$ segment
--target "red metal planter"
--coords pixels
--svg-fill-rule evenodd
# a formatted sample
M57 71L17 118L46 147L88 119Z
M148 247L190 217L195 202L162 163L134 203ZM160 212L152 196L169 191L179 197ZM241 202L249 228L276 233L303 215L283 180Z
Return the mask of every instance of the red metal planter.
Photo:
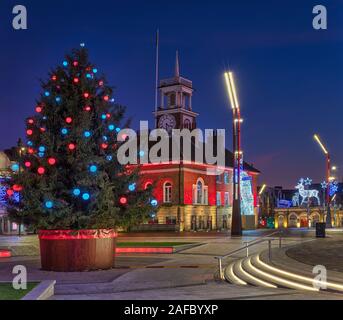
M114 256L117 233L112 229L102 229L98 230L39 230L41 262L42 269L46 271L71 272L78 271L103 270L113 268L115 256Z

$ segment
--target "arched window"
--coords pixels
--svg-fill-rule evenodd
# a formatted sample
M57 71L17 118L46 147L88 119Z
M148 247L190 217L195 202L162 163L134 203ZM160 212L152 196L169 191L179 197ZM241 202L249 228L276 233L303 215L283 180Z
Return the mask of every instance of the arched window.
M145 190L151 187L152 185L152 183L151 182L147 182L144 187Z
M197 202L198 204L202 204L203 202L203 184L201 180L198 180L197 185Z
M165 182L163 186L163 199L164 203L171 203L172 201L172 184L169 182Z
M208 202L208 186L205 186L204 181L202 178L200 178L196 181L198 182L194 185L193 186L193 203L196 204L205 204L205 206Z
M191 123L189 119L185 119L184 124L184 128L187 129L191 129Z
M170 106L175 106L176 104L176 97L175 93L171 93L173 94L170 94L169 99L169 106L172 107Z

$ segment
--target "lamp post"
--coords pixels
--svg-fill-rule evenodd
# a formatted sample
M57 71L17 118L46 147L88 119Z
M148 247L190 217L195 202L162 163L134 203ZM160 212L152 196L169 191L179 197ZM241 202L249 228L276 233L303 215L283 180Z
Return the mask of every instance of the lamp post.
M241 142L241 125L242 121L240 113L240 109L237 96L236 89L232 72L225 72L224 74L228 93L233 114L233 153L234 157L233 184L233 204L232 215L231 232L231 236L241 236L242 234L241 205L241 196L240 183L242 159Z
M330 207L330 187L331 165L330 155L328 151L325 147L324 145L317 134L316 135L315 133L314 138L320 146L326 157L326 183L327 181L326 196L327 213L326 220L326 227L328 228L332 228L331 214Z

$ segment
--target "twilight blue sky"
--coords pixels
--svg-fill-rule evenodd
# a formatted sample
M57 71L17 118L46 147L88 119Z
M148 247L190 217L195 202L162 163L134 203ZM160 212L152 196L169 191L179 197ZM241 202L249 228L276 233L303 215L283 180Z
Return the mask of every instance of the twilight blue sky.
M227 128L229 137L231 126L231 115L224 86L222 73L228 65L236 74L242 113L245 120L243 127L243 147L246 159L262 171L260 182L290 187L302 176L310 176L316 181L324 179L324 157L312 138L313 132L319 132L332 154L333 162L342 168L339 176L343 176L343 144L342 135L343 113L343 0L318 1L302 0L269 1L265 0L159 1L76 0L44 1L39 0L21 1L2 0L0 4L0 150L14 145L18 137L24 135L24 118L32 114L39 91L39 78L44 78L50 68L62 62L64 53L84 41L90 52L91 59L117 89L116 100L129 108L127 114L134 117L134 127L141 120L152 120L154 101L154 42L156 27L161 31L161 77L172 76L176 49L180 52L181 74L191 79L196 89L192 108L199 113L198 124L200 128ZM26 5L28 12L28 31L14 31L11 25L12 9L15 4ZM312 9L315 4L326 5L328 12L328 30L315 31L312 27ZM226 143L231 147L231 139Z

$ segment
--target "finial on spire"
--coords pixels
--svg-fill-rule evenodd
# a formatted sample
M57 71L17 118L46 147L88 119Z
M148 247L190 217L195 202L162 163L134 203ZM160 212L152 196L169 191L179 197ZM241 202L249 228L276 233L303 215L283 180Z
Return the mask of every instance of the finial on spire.
M176 51L176 55L175 70L175 77L180 77L180 72L179 61L179 57L178 50Z

